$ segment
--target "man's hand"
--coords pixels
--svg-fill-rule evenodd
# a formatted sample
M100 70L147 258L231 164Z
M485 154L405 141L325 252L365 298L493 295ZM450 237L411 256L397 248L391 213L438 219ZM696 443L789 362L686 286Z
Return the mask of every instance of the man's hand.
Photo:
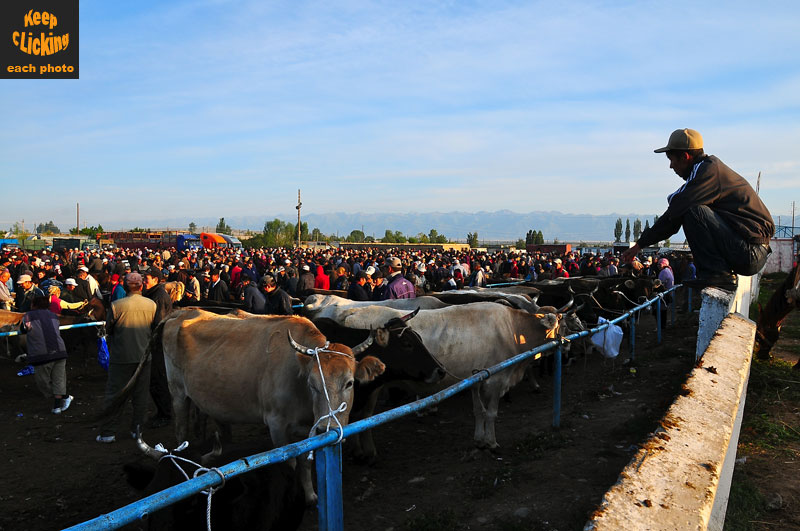
M622 253L621 258L622 263L630 263L633 259L641 250L641 248L637 242L636 244Z

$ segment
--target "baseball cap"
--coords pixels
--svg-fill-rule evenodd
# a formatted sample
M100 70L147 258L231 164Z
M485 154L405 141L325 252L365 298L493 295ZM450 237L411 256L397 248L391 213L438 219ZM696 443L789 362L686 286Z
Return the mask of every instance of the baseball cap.
M17 284L19 284L25 282L30 282L32 281L32 277L27 274L23 274L18 277Z
M698 131L691 129L685 128L675 130L670 136L667 145L664 147L654 150L655 153L663 153L672 150L691 150L703 148L703 139Z
M65 285L77 286L77 282L72 278L67 278L65 281Z
M310 266L308 264L304 264L301 269L304 271L310 271Z
M375 274L376 270L377 269L373 266L368 266L365 271L367 275L371 276Z
M125 283L132 285L143 285L143 280L141 274L136 272L132 272L127 274L125 278Z
M386 259L386 265L391 267L395 269L400 269L402 266L401 260L397 257L391 256Z
M84 266L80 266L78 269L78 270L86 272L90 272L89 271L88 267Z

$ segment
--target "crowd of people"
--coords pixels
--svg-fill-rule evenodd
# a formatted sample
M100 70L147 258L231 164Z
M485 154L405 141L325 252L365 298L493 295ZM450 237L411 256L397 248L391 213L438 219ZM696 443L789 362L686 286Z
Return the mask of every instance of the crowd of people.
M124 276L135 271L143 275L145 297L155 290L163 300L159 286L166 282L183 282L185 303L240 303L251 313L292 314L291 298L302 299L315 290L334 290L354 300L378 300L390 298L408 298L430 292L482 286L507 280L539 280L579 276L615 276L627 268L637 273L657 277L664 261L653 262L652 257L641 257L628 264L620 264L620 258L609 251L602 254L571 252L563 254L538 252L498 251L385 250L381 249L351 250L331 248L324 250L272 248L268 249L224 249L191 251L114 249L88 252L71 250L61 252L16 250L3 254L0 260L0 302L3 308L28 311L35 296L47 296L54 313L78 309L95 296L109 303L125 296ZM690 254L677 275L678 280L692 278L695 273Z

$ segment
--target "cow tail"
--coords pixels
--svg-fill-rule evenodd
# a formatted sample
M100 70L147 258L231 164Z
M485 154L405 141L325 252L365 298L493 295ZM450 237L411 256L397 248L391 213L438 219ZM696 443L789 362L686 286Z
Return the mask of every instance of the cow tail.
M168 320L164 319L152 330L150 338L144 354L135 372L123 388L113 396L107 399L103 409L97 416L97 421L104 420L118 412L124 405L134 388L143 368L152 358L152 353L163 350L162 340L164 323Z

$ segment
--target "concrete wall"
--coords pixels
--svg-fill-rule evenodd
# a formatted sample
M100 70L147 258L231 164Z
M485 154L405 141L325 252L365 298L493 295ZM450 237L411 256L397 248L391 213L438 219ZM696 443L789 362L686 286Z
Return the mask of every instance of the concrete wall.
M748 379L755 328L755 324L741 315L729 314L724 316L716 334L711 338L702 359L685 384L683 395L678 397L661 422L661 426L642 447L622 473L618 482L605 495L602 504L584 528L588 531L631 529L665 530L686 529L722 529L727 503ZM717 290L705 289L704 298L715 311L726 306L735 307L734 294L720 295Z
M784 272L788 272L792 269L794 260L793 247L793 241L789 238L773 238L770 242L772 253L768 259L764 269L764 273Z

